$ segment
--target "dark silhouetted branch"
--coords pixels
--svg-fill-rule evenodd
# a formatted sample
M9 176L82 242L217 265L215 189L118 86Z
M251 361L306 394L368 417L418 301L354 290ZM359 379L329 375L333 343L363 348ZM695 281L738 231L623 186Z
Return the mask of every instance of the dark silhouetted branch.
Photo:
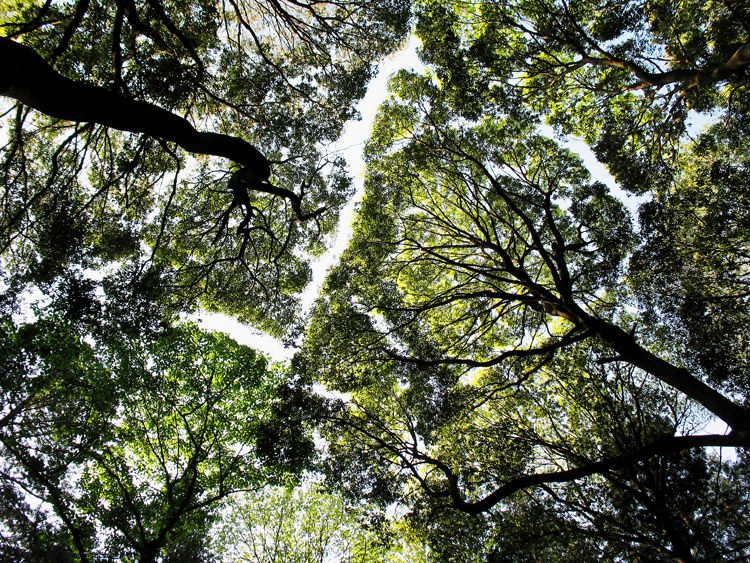
M146 134L153 137L177 144L188 152L223 157L235 162L263 181L270 176L270 167L266 158L253 146L241 138L212 132L199 132L184 118L151 103L134 100L101 87L66 78L53 69L42 57L29 47L6 38L0 38L0 57L3 61L0 71L0 95L10 97L40 112L53 117L78 122L92 122L124 131ZM264 191L285 197L289 197L286 190L268 188Z

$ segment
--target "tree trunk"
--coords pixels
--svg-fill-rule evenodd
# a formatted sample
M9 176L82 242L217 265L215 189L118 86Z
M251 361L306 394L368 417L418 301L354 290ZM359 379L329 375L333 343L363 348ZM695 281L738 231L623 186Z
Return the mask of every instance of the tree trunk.
M733 75L738 74L750 65L750 41L737 49L727 61L707 68L676 69L664 72L649 72L640 65L628 60L612 56L601 57L584 54L579 62L602 66L606 66L624 69L632 73L641 83L639 87L653 86L660 87L681 82L685 88L692 88L729 79Z

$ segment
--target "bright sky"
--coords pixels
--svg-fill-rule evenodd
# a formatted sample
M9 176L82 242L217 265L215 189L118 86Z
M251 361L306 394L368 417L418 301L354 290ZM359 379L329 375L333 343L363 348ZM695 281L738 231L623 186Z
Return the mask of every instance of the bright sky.
M334 241L330 249L312 264L313 274L311 282L301 297L301 302L304 313L308 312L319 292L329 268L334 265L345 248L351 235L351 226L354 209L363 195L364 165L362 154L363 144L368 139L377 108L385 98L388 79L395 72L402 69L419 69L424 68L415 52L419 41L412 36L411 40L399 51L392 55L382 63L377 75L370 83L366 94L357 107L362 120L347 123L340 139L330 150L344 155L348 163L350 172L353 177L356 191L352 199L341 211ZM198 317L203 328L225 333L238 342L264 352L274 361L283 361L291 358L295 351L291 348L285 348L280 341L256 329L224 315L212 313L201 313Z

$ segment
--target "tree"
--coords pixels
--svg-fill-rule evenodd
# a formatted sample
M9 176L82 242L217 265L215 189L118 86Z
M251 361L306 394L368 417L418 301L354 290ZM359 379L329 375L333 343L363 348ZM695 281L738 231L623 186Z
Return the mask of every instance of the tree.
M151 343L130 340L115 349L96 351L66 330L64 323L46 321L24 326L16 335L6 333L6 350L14 352L3 371L4 381L35 390L7 397L10 410L2 419L2 481L6 492L21 491L44 505L56 518L49 516L42 522L59 522L50 537L65 536L69 559L87 561L99 557L134 557L141 561L197 559L208 546L208 531L217 514L218 504L232 493L291 478L306 464L312 450L311 438L303 427L287 418L285 424L295 424L296 439L277 444L277 449L288 448L284 459L275 458L263 443L268 428L276 425L272 405L288 382L285 371L267 368L265 359L249 348L238 345L225 336L207 334L190 325L175 327ZM8 510L7 522L20 519L29 509ZM21 544L21 532L14 533L4 545Z
M317 403L253 351L181 323L181 314L202 306L233 313L279 335L291 329L297 295L309 280L308 258L320 251L351 188L342 158L325 150L354 112L378 58L397 46L406 31L409 2L200 1L196 2L71 0L0 3L1 96L9 98L2 111L0 258L2 262L2 408L0 428L4 555L34 559L39 552L68 561L118 557L183 560L206 556L207 532L215 519L217 503L234 492L292 479L309 461L313 446L300 414L312 415Z
M413 506L426 505L424 518L448 507L473 515L507 507L523 494L548 498L542 512L565 509L591 522L587 509L571 500L579 486L588 490L583 496L617 504L615 497L646 489L634 502L663 524L676 512L685 512L686 530L671 530L661 536L639 530L628 540L689 561L699 553L722 553L723 532L700 530L701 515L690 516L692 499L673 496L674 479L651 484L640 476L663 463L703 463L719 482L732 473L700 450L707 446L748 446L749 414L744 396L737 400L704 382L705 371L693 367L679 341L670 341L648 317L639 318L638 295L627 282L625 261L636 245L627 210L601 183L591 182L579 159L514 116L490 116L468 122L452 110L451 97L427 77L401 73L392 82L393 97L383 106L368 147L366 192L351 245L329 279L307 338L307 367L333 389L352 394L331 421L332 452L342 460L331 472L361 494L406 500ZM574 516L566 524L615 545L624 540L611 533L612 527L627 527L615 509L596 526L577 525ZM731 428L729 435L694 433L705 414L720 418ZM747 501L733 476L726 486L733 496L730 505L744 505ZM734 555L742 557L747 530L736 529ZM731 390L743 375L729 372L718 385ZM651 499L665 495L670 499L659 513ZM357 462L347 474L340 468Z
M702 134L684 155L679 179L670 189L664 190L642 208L640 220L643 226L644 241L633 258L632 274L634 282L643 296L649 313L676 342L682 341L685 361L715 384L723 386L735 396L748 397L747 366L749 345L743 335L750 327L748 315L748 233L749 219L747 163L745 147L747 123L745 119L731 124L716 124Z
M261 563L286 560L291 563L312 563L332 560L358 562L392 560L398 550L385 544L395 539L383 537L390 531L383 518L372 518L373 513L348 502L336 493L326 492L320 484L305 483L297 488L272 487L244 495L229 505L230 514L223 521L219 530L216 549L228 561L246 560Z
M723 113L728 120L747 112L747 69L750 62L750 16L746 2L731 0L674 3L658 0L609 1L567 0L513 0L501 2L433 2L428 0L418 3L417 32L424 41L423 58L438 66L438 76L460 101L454 107L478 116L496 104L505 110L520 103L543 115L562 132L582 136L625 188L640 192L651 190L655 174L662 180L670 174L672 162L690 120L690 111Z
M351 189L340 157L323 153L322 144L337 137L344 122L354 115L353 104L362 94L377 58L394 47L403 35L409 7L406 2L195 2L185 11L182 3L126 0L113 2L81 1L12 3L3 9L1 48L6 61L0 94L18 101L4 114L7 139L3 152L4 203L2 221L2 251L16 272L32 275L24 265L46 256L45 273L77 261L85 268L103 269L114 262L136 264L130 272L134 277L154 267L170 272L172 292L179 292L187 305L196 301L243 317L278 333L294 308L293 294L302 290L310 275L303 254L320 252L322 238L335 224L335 212ZM225 158L230 167L214 158L188 158L191 154Z
M622 264L632 239L626 210L600 183L589 183L585 170L570 153L557 149L553 141L534 134L516 121L487 119L475 127L461 129L439 121L449 115L427 83L405 77L406 86L398 92L406 103L393 102L386 110L371 145L371 181L381 184L378 199L366 210L378 216L366 218L354 245L367 246L369 267L381 268L386 287L351 308L377 309L385 315L402 313L393 325L411 340L416 340L413 327L428 328L437 343L437 359L413 357L393 351L385 354L399 360L430 365L464 365L472 367L492 367L506 359L547 354L593 335L601 339L617 354L613 361L627 361L689 396L741 433L750 423L746 410L706 386L686 370L657 358L614 322L622 306L616 299ZM560 319L555 327L547 327L547 316ZM387 176L399 169L398 183ZM372 234L365 230L372 224L378 230ZM379 279L374 271L365 278ZM432 108L420 116L420 108ZM399 284L401 291L387 290ZM515 341L523 343L503 349ZM460 305L455 316L454 302Z
M212 558L211 529L222 517L225 543L259 557L325 557L326 545L353 558L421 557L481 561L715 560L748 558L748 341L748 65L748 5L738 0L700 2L552 0L414 2L426 73L397 74L367 146L366 190L351 245L329 278L293 367L271 368L252 350L185 324L183 314L199 307L230 313L289 340L303 329L295 298L310 278L308 259L321 251L352 185L341 158L325 148L351 116L378 59L400 43L409 22L409 1L174 0L14 0L0 3L0 95L9 99L2 113L0 236L0 553L9 558L182 560ZM544 119L557 135L581 136L626 190L646 196L636 223L627 207L538 125ZM305 469L322 471L335 491L268 489L268 484L290 487ZM356 526L365 554L339 540ZM701 112L715 120L700 134L690 124ZM380 536L396 531L401 540L388 546ZM725 432L705 433L707 423L727 425ZM231 502L241 492L252 505Z
M80 340L69 325L54 318L41 319L37 322L16 327L4 315L2 331L2 375L3 415L0 427L0 475L6 508L3 517L11 536L3 538L2 551L7 554L14 553L29 559L34 553L63 552L68 560L73 560L73 553L85 553L90 547L91 526L89 521L72 507L73 495L68 488L67 476L81 463L86 452L107 440L110 435L108 422L114 416L116 406L112 400L112 381L90 347ZM53 506L58 525L43 516L42 500ZM22 549L23 543L29 543L28 552Z

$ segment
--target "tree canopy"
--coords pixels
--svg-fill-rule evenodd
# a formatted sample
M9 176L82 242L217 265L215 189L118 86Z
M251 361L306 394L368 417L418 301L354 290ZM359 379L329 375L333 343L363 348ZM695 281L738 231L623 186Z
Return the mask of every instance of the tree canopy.
M268 369L264 357L222 335L205 333L192 325L175 326L151 342L135 339L108 346L89 345L61 319L43 318L12 330L6 321L3 334L3 396L5 408L0 438L3 450L2 473L6 509L11 535L0 544L4 556L31 560L48 550L43 536L51 535L62 559L135 558L140 561L155 561L159 556L183 560L198 558L207 546L207 530L215 516L218 502L231 494L287 479L295 474L313 450L309 432L297 425L297 438L274 444L274 448L297 452L280 460L268 447L266 437L277 423L273 406L286 382L284 371ZM28 517L34 503L39 517L49 509L51 520L38 522Z
M656 0L373 1L369 0L118 0L0 1L3 196L0 206L0 555L11 560L90 561L282 560L297 561L720 561L750 558L750 371L750 146L750 6L742 0L667 2ZM383 57L398 50L410 28L419 40L423 69L396 72L364 146L366 173L348 247L330 273L308 318L299 311L299 295L311 279L310 261L324 250L354 184L342 156L331 150ZM200 308L229 314L300 346L289 365L270 365L261 353L185 320ZM588 147L613 177L593 177L581 156Z
M731 1L704 6L651 2L511 2L417 2L417 29L427 72L396 74L368 142L365 193L350 246L328 279L306 337L306 370L346 395L327 423L332 477L353 494L406 502L419 529L439 560L475 556L480 560L627 560L638 557L686 561L746 557L747 528L734 510L719 515L712 506L746 506L747 388L747 313L746 98L746 6ZM625 189L647 195L637 217L602 181L591 179L582 162L540 123L552 125L554 134L581 136ZM716 122L698 134L687 126L697 111L714 111ZM738 446L734 462L720 459L707 447ZM727 433L702 430L711 419L726 423Z
M171 291L189 306L193 303L237 315L278 334L285 329L275 321L293 316L295 293L301 291L310 277L305 255L317 253L351 187L341 157L326 153L323 144L336 138L346 120L350 119L378 58L395 47L403 35L409 9L406 2L196 2L187 11L181 2L80 2L10 2L3 10L3 59L2 94L19 102L6 110L2 171L6 189L3 208L2 247L9 261L53 260L42 268L48 272L74 264L101 270L116 262L120 270L131 264L130 276L167 276Z

